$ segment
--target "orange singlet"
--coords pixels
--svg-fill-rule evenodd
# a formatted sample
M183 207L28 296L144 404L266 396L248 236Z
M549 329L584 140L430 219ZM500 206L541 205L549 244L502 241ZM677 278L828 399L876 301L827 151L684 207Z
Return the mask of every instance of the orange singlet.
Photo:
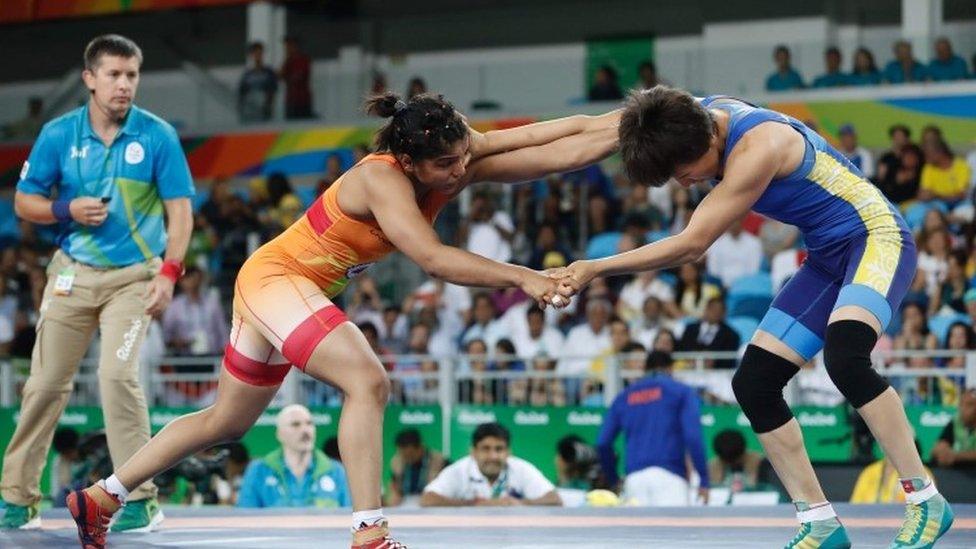
M338 193L347 178L344 174L316 200L302 217L280 235L257 250L240 269L235 286L233 326L225 364L233 375L246 382L258 385L280 383L291 364L303 369L315 346L336 326L345 320L345 315L329 300L344 289L350 279L364 271L373 263L397 249L386 237L375 219L356 219L343 212L338 204ZM453 196L433 190L417 203L423 215L432 224L440 210ZM393 155L373 154L364 158L357 166L367 162L385 162L402 170Z

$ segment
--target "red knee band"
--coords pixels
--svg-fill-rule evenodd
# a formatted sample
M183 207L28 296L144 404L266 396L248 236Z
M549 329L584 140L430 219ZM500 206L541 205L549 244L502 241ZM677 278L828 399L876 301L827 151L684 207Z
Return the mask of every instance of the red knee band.
M315 312L304 321L286 338L281 349L282 355L298 368L304 371L308 360L316 347L335 327L348 319L341 309L334 305L329 305Z
M247 357L238 352L228 343L225 348L223 365L232 376L245 383L257 386L272 386L281 384L290 369L291 364L268 364Z

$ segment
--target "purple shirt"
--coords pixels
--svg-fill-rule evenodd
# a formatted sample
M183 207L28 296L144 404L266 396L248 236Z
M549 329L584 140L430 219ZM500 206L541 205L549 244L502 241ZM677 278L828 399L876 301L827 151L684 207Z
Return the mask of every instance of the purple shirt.
M229 329L217 290L205 290L196 301L185 293L176 296L164 313L162 319L163 337L168 345L178 340L187 346L180 349L181 353L197 355L220 355L229 338Z

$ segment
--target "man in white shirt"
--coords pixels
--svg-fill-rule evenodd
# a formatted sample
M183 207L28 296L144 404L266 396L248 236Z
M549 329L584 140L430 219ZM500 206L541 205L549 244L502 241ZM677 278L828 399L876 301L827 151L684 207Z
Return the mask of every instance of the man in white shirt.
M591 364L600 352L612 346L608 324L612 310L611 304L603 299L593 299L586 304L586 322L571 329L566 338L566 342L562 356L567 357L560 360L557 366L557 371L573 376L581 376L589 372Z
M728 288L739 278L759 272L762 262L763 255L761 239L743 230L742 222L735 224L710 247L707 253L707 272L720 279L724 287Z
M544 505L561 506L562 502L554 486L538 469L528 462L510 455L510 432L497 422L478 425L473 435L470 455L447 467L425 488L419 504L424 507L443 506L489 506Z
M515 228L511 218L506 212L496 211L490 196L477 195L472 199L468 227L467 250L471 252L499 262L509 262L512 257L512 248L511 243L515 235Z
M870 179L874 177L876 170L875 160L873 154L868 150L858 145L858 139L854 126L847 124L842 126L838 130L840 145L837 149L861 171L866 178Z
M644 271L636 275L634 279L622 287L617 306L617 315L626 321L631 321L636 319L640 316L646 299L653 296L662 302L674 302L675 298L673 287L657 277L657 271Z
M556 329L545 324L545 312L533 304L526 310L527 329L516 332L513 336L513 340L518 356L528 360L541 355L556 358L560 356L565 342L562 334Z
M482 292L476 294L473 299L472 313L473 321L464 331L461 337L461 343L465 344L474 339L482 339L491 350L500 338L509 337L505 325L496 318L496 311L493 301L488 293Z

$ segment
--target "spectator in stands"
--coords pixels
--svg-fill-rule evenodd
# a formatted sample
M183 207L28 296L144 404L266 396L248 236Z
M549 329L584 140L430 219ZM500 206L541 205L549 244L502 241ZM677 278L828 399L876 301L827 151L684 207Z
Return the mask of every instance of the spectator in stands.
M489 371L488 349L484 341L480 339L472 339L467 342L463 350L468 357L465 361L470 379L464 379L459 382L459 398L461 402L477 405L490 405L496 403L496 385L495 380L486 380L481 375Z
M617 71L612 67L608 65L603 65L595 72L593 83L589 90L588 97L588 101L608 101L619 100L623 98L623 93L619 84Z
M948 257L946 277L938 289L932 296L928 309L930 315L965 313L966 309L964 298L969 288L969 280L965 272L965 268L968 258L965 250L953 250Z
M526 363L519 358L514 343L509 338L502 338L497 341L494 350L493 359L489 366L491 370L502 371L526 371Z
M277 77L274 71L264 64L264 45L260 42L252 42L248 48L248 53L251 59L251 66L243 73L238 86L238 110L242 122L261 122L270 120L273 112L274 98L277 91Z
M626 321L634 322L639 321L648 299L655 298L659 307L664 303L668 303L668 314L674 314L678 312L675 304L675 296L673 287L659 278L656 271L643 271L634 276L633 280L624 285L619 295L616 308L617 316Z
M572 252L559 237L559 227L549 223L544 223L539 226L535 241L527 266L537 270L565 266L572 262L574 256Z
M649 296L644 301L640 316L631 320L631 326L632 339L648 349L652 347L654 341L658 333L662 328L666 329L671 326L671 322L664 313L668 310L668 306L663 304L661 300L654 296ZM669 307L677 309L672 301Z
M881 74L877 68L872 52L866 48L862 47L857 49L854 59L853 71L848 78L849 84L855 86L864 86L881 84Z
M488 292L479 292L474 295L472 303L472 321L464 331L461 337L461 342L466 343L473 339L482 339L488 346L492 346L502 337L506 336L504 325L496 319L496 312L493 300Z
M941 467L970 468L976 466L976 388L969 388L962 395L956 417L945 426L932 452L933 461Z
M589 372L592 361L601 351L611 346L610 332L608 324L612 313L612 306L608 300L598 298L589 300L586 305L585 322L574 327L568 332L565 345L558 364L557 370L561 373L571 376L581 376Z
M947 333L944 347L946 350L959 351L971 351L976 349L976 332L965 322L958 321L951 324ZM963 370L966 366L966 356L954 356L944 358L937 361L940 366L949 369ZM949 395L943 395L950 398L942 398L948 404L953 404L956 399ZM962 386L964 379L957 377L958 385ZM949 393L953 392L952 388L946 388Z
M733 429L725 429L717 434L713 439L712 446L715 455L709 462L709 479L712 486L721 486L728 487L734 492L755 488L757 484L761 465L764 459L761 453L747 449L745 438L739 430Z
M691 190L680 185L670 185L666 187L671 189L671 204L669 210L671 213L669 227L671 234L676 234L682 231L687 225L689 219L694 210L695 206L691 192Z
M719 296L709 299L701 320L691 323L686 327L678 344L678 350L684 352L722 352L737 351L741 342L738 333L725 322L726 309L724 300ZM705 364L707 368L715 368L726 369L735 368L735 360L706 360Z
M468 251L500 262L508 262L512 257L512 241L515 235L515 227L510 215L505 211L497 210L491 195L482 193L477 195L472 199L468 219L461 233L467 234L466 247Z
M659 330L652 343L651 351L659 351L667 353L675 353L677 345L677 340L673 332L669 329L663 328Z
M913 57L912 47L911 43L906 40L897 40L893 46L893 53L895 58L886 65L883 74L883 78L885 82L893 84L920 82L927 80L928 76L925 66Z
M944 202L951 208L964 199L969 188L971 173L968 165L964 159L956 156L944 140L926 142L922 145L925 161L921 174L919 200L940 200Z
M285 35L284 42L286 53L284 61L279 71L279 75L285 85L285 117L290 120L314 118L313 103L310 85L311 73L311 58L304 52L300 39L293 35Z
M428 87L426 81L422 78L418 76L413 76L409 82L405 100L408 100L418 95L424 94L428 92Z
M901 351L920 351L937 349L938 341L935 335L929 331L927 316L924 308L917 302L907 302L902 306L901 317L901 327L894 339L893 349ZM924 368L933 366L931 360L926 357L912 357L908 362L910 367Z
M858 144L858 139L856 131L853 125L849 124L845 124L839 128L838 132L840 140L838 149L866 178L871 179L875 176L875 162L873 154L868 150Z
M858 476L850 498L850 504L870 504L905 503L905 493L901 486L899 475L893 464L886 456L865 467ZM936 479L929 469L925 467L928 478ZM919 445L916 438L915 443L917 449Z
M548 376L534 376L530 378L520 378L512 380L508 383L507 394L507 404L512 405L528 405L536 407L549 406L567 406L566 384L560 379ZM555 372L556 362L544 354L540 354L531 360L529 371L549 374Z
M401 353L406 348L408 336L409 324L407 317L401 311L400 307L396 305L389 305L384 308L382 317L383 321L381 325L377 327L381 330L380 341L381 347L388 349L394 354Z
M28 140L36 138L44 124L43 111L43 99L37 96L33 96L28 99L28 111L26 117L10 124L6 129L6 136L14 140Z
M232 191L229 179L219 178L213 181L207 201L201 206L200 211L221 238L222 248L229 234L237 230L243 231L254 230L258 227L258 220L254 213L243 199ZM241 244L242 249L246 252L246 246Z
M825 50L824 57L826 72L814 79L812 86L814 88L838 87L847 85L847 75L841 71L841 67L842 59L840 50L836 47L831 46Z
M776 71L768 76L765 87L767 91L784 91L794 89L801 89L805 87L801 76L791 65L791 54L789 48L784 45L778 45L774 50L773 58L776 65Z
M635 341L631 341L620 351L623 356L622 365L622 372L624 375L624 387L629 386L634 379L633 375L639 375L638 372L643 372L647 353L647 347Z
M684 316L700 317L704 311L707 301L712 298L720 296L722 292L718 286L703 280L701 264L697 263L685 263L678 268L678 280L675 287L675 291L678 306Z
M269 175L267 179L267 188L269 203L266 220L273 225L275 233L293 224L304 212L302 202L294 192L288 178L282 173L276 172Z
M759 238L752 234L744 231L742 220L732 226L709 247L706 256L706 262L708 274L719 279L724 287L729 288L737 279L758 273L762 265L763 255L762 243Z
M916 199L918 194L922 167L922 153L920 148L911 141L911 130L903 124L897 124L889 127L888 134L891 140L891 148L882 155L877 167L876 184L885 196L895 204L900 205L908 201Z
M919 253L917 263L917 270L925 275L926 283L926 291L930 299L938 290L946 278L948 270L948 258L951 247L951 241L948 233L945 229L940 228L929 231L923 231L919 233Z
M951 42L945 37L939 37L935 42L934 46L935 56L930 62L928 68L928 75L935 82L944 81L963 80L969 78L969 74L967 68L966 63L962 57L954 54Z
M497 423L486 423L478 426L474 431L470 455L447 467L431 482L424 489L420 504L425 507L448 506L490 506L543 505L560 506L562 502L552 483L536 468L528 462L510 454L510 433L505 427Z
M650 352L647 357L645 369L648 375L628 387L615 398L605 417L597 442L602 471L610 487L617 485L617 457L614 447L615 440L622 431L625 439L626 476L623 486L624 497L636 499L640 506L681 506L690 504L686 459L688 454L701 479L699 497L707 502L709 478L700 418L700 401L694 389L673 379L670 374L674 362L668 353Z
M413 428L408 428L397 433L394 442L396 450L390 461L391 477L385 505L394 506L401 505L405 500L418 498L423 492L425 487L434 480L447 465L447 461L441 453L426 447L418 430Z
M327 154L326 161L325 170L322 176L316 184L315 196L318 197L334 183L344 172L341 156L337 153Z
M213 479L213 489L217 497L215 502L224 505L236 505L246 469L250 462L250 455L248 449L241 442L231 442L218 447L228 450L228 454L224 468L223 475L215 475Z
M669 84L660 79L658 75L656 65L653 61L648 59L639 64L638 69L639 85L641 89L649 89L659 85L669 85Z
M530 359L541 354L550 357L558 357L561 353L565 344L564 336L555 328L545 324L545 312L533 303L526 310L527 330L519 330L514 333L513 340L517 355L525 359Z
M173 300L169 308L163 312L162 323L164 341L172 352L183 355L209 356L220 355L229 338L229 328L218 291L205 284L205 275L196 265L189 265L178 283L180 292Z
M392 355L394 354L389 350L383 347L380 341L379 331L375 323L369 321L357 323L357 326L363 334L367 341L371 349L381 361L385 368L388 372L393 370L395 366Z
M345 470L341 464L329 458L315 447L315 427L310 411L302 405L292 404L281 410L276 419L276 437L281 447L262 458L252 462L246 469L237 502L238 507L310 507L327 508L346 507L351 505Z
M939 126L931 124L923 127L921 133L920 147L924 148L927 145L932 144L936 144L945 140L942 130Z

